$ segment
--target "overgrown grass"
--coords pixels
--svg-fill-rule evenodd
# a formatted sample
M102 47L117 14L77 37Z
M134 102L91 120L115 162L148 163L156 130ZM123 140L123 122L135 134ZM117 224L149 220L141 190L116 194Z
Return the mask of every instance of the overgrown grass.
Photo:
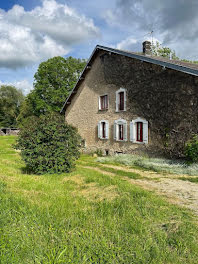
M113 170L114 176L107 175L88 168L83 168L83 162L94 163L94 158L83 155L75 171L69 174L44 175L40 176L26 174L22 172L24 165L18 154L12 149L11 145L14 141L14 137L0 137L0 264L34 264L63 264L70 263L75 264L121 263L125 264L129 263L142 264L148 263L157 264L197 263L198 255L198 228L194 218L189 211L170 204L161 198L151 193L133 185L121 179L119 171Z
M193 176L198 175L198 163L194 164L188 165L184 162L178 161L174 161L166 159L158 158L151 158L134 155L128 155L124 154L124 155L111 156L107 157L101 157L97 159L98 162L107 163L111 163L122 164L148 170L152 170L157 172L179 174L186 174L191 175Z
M198 177L188 177L190 178L185 177L181 177L178 179L185 181L189 181L194 183L198 183Z

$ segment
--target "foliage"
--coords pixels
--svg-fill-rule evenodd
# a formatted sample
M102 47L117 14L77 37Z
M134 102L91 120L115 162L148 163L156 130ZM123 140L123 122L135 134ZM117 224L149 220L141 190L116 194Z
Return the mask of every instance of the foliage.
M97 156L102 157L103 155L103 151L101 149L98 149L94 152Z
M23 95L22 91L17 89L13 86L6 85L2 85L0 88L0 127L15 127L16 125L16 120L20 110L21 105L24 99L24 95Z
M37 174L69 172L74 167L76 158L79 158L79 153L80 137L77 132L76 129L69 125L64 123L64 117L57 114L51 113L44 116L39 117L33 117L27 118L22 127L20 131L16 146L17 149L21 150L21 154L22 158L25 162L28 170Z
M24 165L19 156L11 147L14 137L6 136L0 138L0 145L4 147L0 148L0 172L7 177L1 177L0 186L0 264L15 263L13 264L46 263L63 264L67 263L78 264L115 263L135 264L150 263L154 264L165 263L181 264L186 263L197 264L198 254L198 230L196 220L189 211L171 204L152 192L144 190L134 184L129 183L116 173L113 177L100 168L100 172L86 167L91 161L96 168L99 164L91 157L81 155L76 171L69 174L49 175L42 175L38 177L34 175L22 173L21 170ZM119 195L113 199L105 199L114 189Z
M21 122L25 118L32 115L39 116L48 112L54 111L55 112L60 112L61 108L62 108L65 101L73 87L80 75L84 67L85 67L86 61L82 59L77 59L72 57L64 58L59 56L50 59L40 64L37 71L34 76L34 88L27 97L24 104L20 115L18 121Z
M156 42L155 46L153 43L152 48L153 55L157 56L161 56L166 58L170 58L170 56L173 60L177 60L179 59L176 55L175 51L170 49L169 47L165 47L161 46L159 42Z
M198 162L198 135L194 135L190 141L188 142L187 142L185 150L185 154L187 159L191 162Z

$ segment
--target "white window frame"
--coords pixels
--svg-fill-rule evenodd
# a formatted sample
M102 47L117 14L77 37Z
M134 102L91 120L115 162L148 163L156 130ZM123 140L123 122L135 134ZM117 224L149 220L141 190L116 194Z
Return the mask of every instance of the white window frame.
M116 91L116 102L115 100L116 106L116 112L121 112L126 111L126 89L124 88L120 88L120 89ZM119 94L120 92L124 92L124 110L119 110Z
M136 119L131 121L130 124L130 141L134 143L141 144L148 144L148 121L147 121L144 119L139 117ZM137 124L138 122L142 122L143 124L143 142L137 141Z
M104 111L109 109L109 98L108 94L102 94L104 95L100 95L98 101L99 105L99 109L100 111ZM102 96L107 96L107 101L108 107L106 109L102 109L101 104L101 97L104 97Z
M109 139L109 122L106 120L102 120L98 122L98 138L104 140ZM102 125L103 121L105 124L105 128L106 126L105 133L105 139L103 136L102 129Z
M114 140L122 142L126 142L127 140L127 121L123 119L117 119L119 120L115 120L114 123ZM123 125L123 140L120 140L119 137L119 125Z

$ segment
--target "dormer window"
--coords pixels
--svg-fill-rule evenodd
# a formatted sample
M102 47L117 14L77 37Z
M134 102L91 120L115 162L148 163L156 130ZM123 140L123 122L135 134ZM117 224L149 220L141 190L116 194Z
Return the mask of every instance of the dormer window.
M126 89L122 88L120 88L116 93L116 112L122 111L126 111Z
M107 110L108 108L108 95L102 95L104 96L100 96L99 99L99 110Z

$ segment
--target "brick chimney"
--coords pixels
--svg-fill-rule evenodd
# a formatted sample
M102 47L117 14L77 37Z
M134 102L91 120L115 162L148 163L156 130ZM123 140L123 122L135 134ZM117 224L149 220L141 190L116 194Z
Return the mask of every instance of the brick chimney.
M142 45L143 45L143 54L146 55L151 56L152 54L151 46L151 42L149 41L144 41Z

